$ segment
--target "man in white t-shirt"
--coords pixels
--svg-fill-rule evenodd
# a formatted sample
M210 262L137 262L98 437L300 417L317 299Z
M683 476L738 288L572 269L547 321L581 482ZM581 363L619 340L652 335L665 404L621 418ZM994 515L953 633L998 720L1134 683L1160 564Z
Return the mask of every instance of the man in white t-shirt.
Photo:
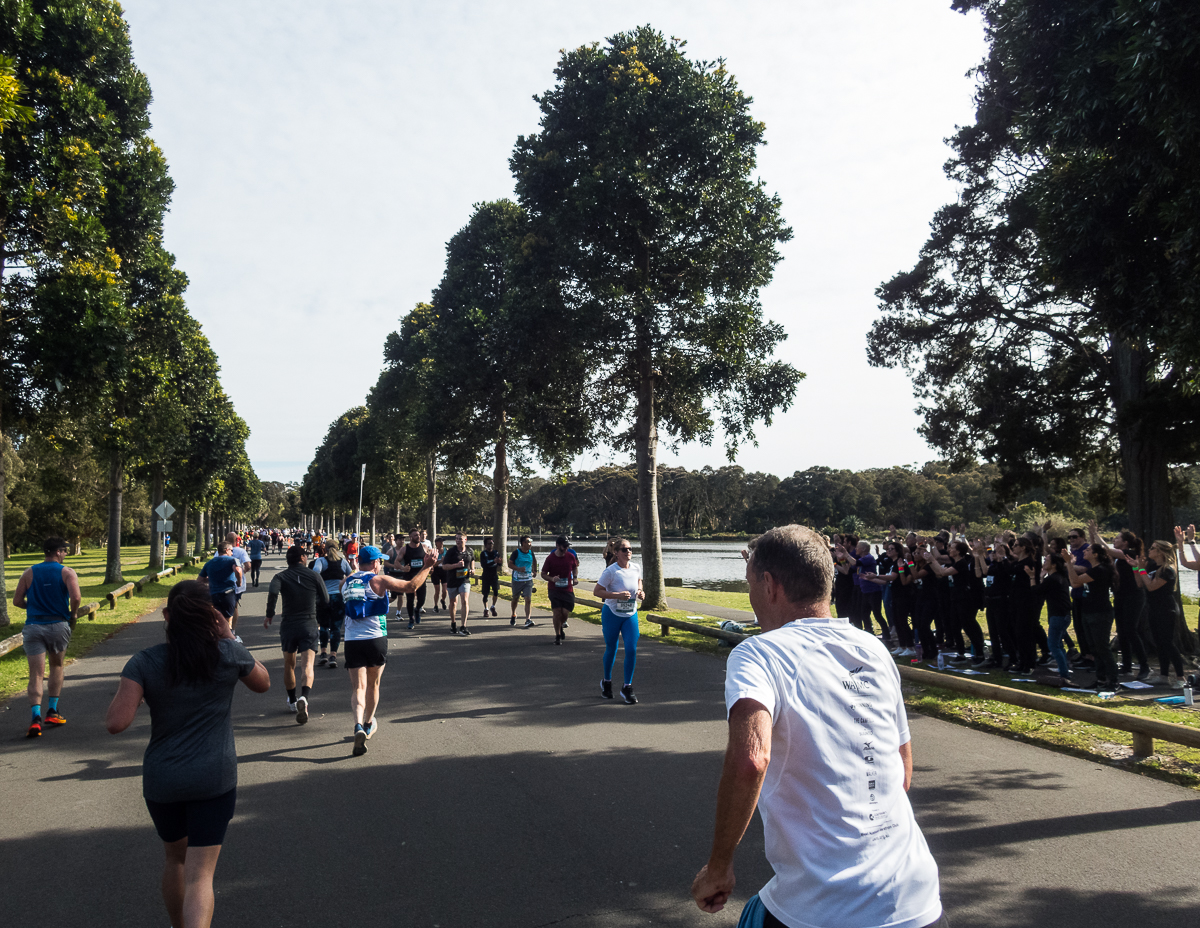
M250 557L247 551L238 544L239 538L235 532L229 532L226 537L231 546L229 555L238 561L239 565L242 569L242 573L235 591L236 604L234 613L230 621L231 628L235 633L235 639L239 644L243 640L236 634L236 630L240 613L240 601L247 588L246 578L249 574Z
M717 913L728 902L735 885L733 856L757 805L763 818L766 855L776 875L747 903L741 924L771 928L927 928L948 926L941 905L937 866L915 821L907 795L913 769L910 737L896 665L879 639L829 615L833 569L825 541L810 529L794 525L771 530L754 541L746 571L751 603L763 633L736 646L727 661L726 686L729 738L717 800L715 835L710 858L695 878L691 892L701 910Z

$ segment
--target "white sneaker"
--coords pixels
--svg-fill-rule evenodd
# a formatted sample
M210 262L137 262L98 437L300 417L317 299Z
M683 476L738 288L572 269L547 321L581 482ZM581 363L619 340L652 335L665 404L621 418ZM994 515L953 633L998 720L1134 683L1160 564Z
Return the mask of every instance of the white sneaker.
M1185 681L1172 675L1169 680L1169 687L1172 689L1183 689L1185 685Z
M1152 674L1146 678L1145 682L1151 685L1165 685L1169 682L1168 678L1160 674Z
M905 648L900 650L896 656L903 658L910 657L914 657L916 653L914 649L910 648Z
M369 724L365 729L366 733L366 738L369 740L376 732L378 728L378 724L377 719L372 719Z
M288 698L286 702L287 707L289 712L295 714L297 710L297 701Z
M306 697L302 696L296 700L296 719L297 723L302 725L306 723L309 717L308 710L308 701Z
M535 625L531 618L525 620L523 628L529 628L534 627Z

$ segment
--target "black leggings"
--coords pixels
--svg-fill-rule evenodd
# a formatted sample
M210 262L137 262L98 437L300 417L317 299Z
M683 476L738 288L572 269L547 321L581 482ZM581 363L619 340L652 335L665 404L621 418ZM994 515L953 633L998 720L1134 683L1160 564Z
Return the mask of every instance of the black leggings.
M914 642L914 634L910 626L910 617L913 611L913 600L910 594L895 595L897 591L893 588L889 609L889 617L892 625L896 631L901 648L912 649Z
M319 619L319 635L320 645L323 651L327 645L331 645L331 650L336 653L342 641L344 632L344 604L340 594L330 596L330 604L321 608Z
M1145 606L1144 597L1131 597L1116 604L1116 626L1119 646L1122 657L1122 667L1127 671L1131 669L1132 663L1135 658L1140 666L1145 667L1149 664L1146 646L1139 629L1139 621Z
M1182 656L1175 644L1175 629L1177 621L1177 614L1174 609L1168 610L1159 610L1151 606L1148 611L1150 628L1154 641L1160 664L1160 673L1165 677L1168 673L1171 665L1180 678L1183 674Z
M250 562L250 577L251 581L254 585L258 585L259 581L261 566L262 563L261 559L256 560L252 559Z
M407 614L410 620L415 619L417 612L423 609L426 599L427 584L422 584L415 593L409 593L405 594Z

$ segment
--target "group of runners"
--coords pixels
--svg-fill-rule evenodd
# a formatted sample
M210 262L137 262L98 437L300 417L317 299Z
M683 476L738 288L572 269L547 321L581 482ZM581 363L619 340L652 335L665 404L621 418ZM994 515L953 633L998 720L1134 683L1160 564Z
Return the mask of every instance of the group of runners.
M353 532L336 537L299 531L286 537L286 568L273 574L269 587L263 627L271 628L278 614L287 707L299 724L307 723L316 667L337 668L340 658L352 679L353 755L363 755L376 731L380 680L387 658L388 618L394 603L394 615L414 631L425 616L428 584L433 586L433 613L446 612L451 636L470 637L472 579L479 575L484 617L498 617L502 555L489 536L476 556L464 533L430 542L423 531L414 529L405 540L386 534L379 545L361 544ZM624 681L618 692L627 705L639 702L632 688L638 637L638 605L644 595L628 542L615 538L606 557L607 565L592 592L602 603L602 628L606 645L600 689L603 698L615 699L612 677L618 643L624 641ZM512 575L509 626L517 627L519 605L524 601L524 629L536 628L531 609L535 577L547 582L555 644L561 646L566 639L579 576L579 558L563 535L540 564L529 535L522 535L506 560ZM229 533L199 575L208 582L212 606L228 621L237 643L236 626L247 573L257 578L264 546L273 542L269 535Z

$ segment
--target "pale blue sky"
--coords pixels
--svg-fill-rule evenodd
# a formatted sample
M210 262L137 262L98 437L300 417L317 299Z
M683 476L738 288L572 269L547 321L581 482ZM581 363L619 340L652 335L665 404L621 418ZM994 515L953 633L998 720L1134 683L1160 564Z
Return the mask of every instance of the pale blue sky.
M985 53L979 21L950 11L949 0L795 0L788 2L427 3L350 0L263 2L131 0L125 3L137 63L154 87L153 134L167 155L177 185L166 240L191 282L187 300L221 358L224 385L251 428L250 457L262 479L299 478L332 420L363 399L379 372L383 338L414 303L426 299L442 274L445 241L467 220L472 203L513 195L507 161L517 135L536 131L538 111L530 96L551 87L558 51L645 23L686 39L693 58L725 58L768 129L758 169L796 233L762 302L791 335L778 354L807 373L793 408L737 458L744 467L785 475L815 464L855 468L924 461L932 455L917 434L913 395L902 372L873 370L865 362L864 337L875 311L874 287L914 262L934 210L954 195L940 168L949 153L942 140L972 118L972 81L964 75ZM719 444L663 454L663 463L719 466L725 458Z

